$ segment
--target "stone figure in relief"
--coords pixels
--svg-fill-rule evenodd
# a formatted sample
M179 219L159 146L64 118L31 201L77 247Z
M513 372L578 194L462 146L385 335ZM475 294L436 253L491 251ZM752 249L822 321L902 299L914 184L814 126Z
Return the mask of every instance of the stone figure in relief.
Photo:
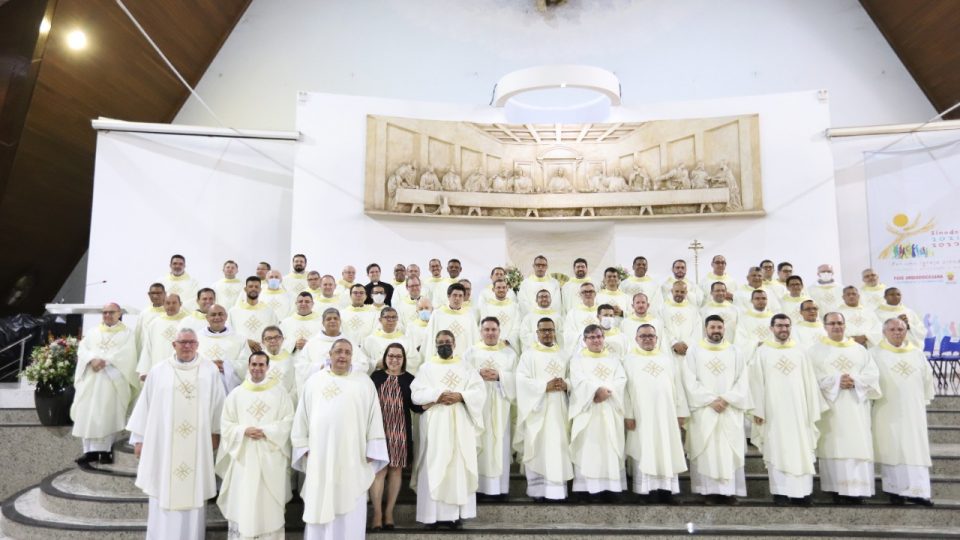
M565 169L560 168L555 171L553 176L550 179L547 186L547 191L553 193L570 193L574 191L573 186L569 179L565 175Z
M680 189L688 189L690 186L690 180L689 171L682 162L677 164L670 170L656 178L657 189L669 189L673 190Z
M702 189L709 188L709 175L705 168L703 161L698 161L695 167L690 173L690 178L692 189Z
M442 178L442 188L446 191L462 191L463 187L461 182L461 178L454 170L451 166Z
M397 210L396 201L396 193L398 188L417 188L415 163L403 163L387 178L386 187L388 199L388 207L393 210Z
M437 214L446 216L451 214L451 209L448 202L448 198L443 195L440 199L440 203L438 208L435 213Z
M617 168L614 175L606 177L603 181L603 190L609 192L621 192L627 190L627 184L625 178L622 176L621 169Z
M603 184L604 176L601 170L598 168L593 172L595 173L587 178L587 192L599 192Z
M494 177L493 182L492 189L494 192L505 193L513 192L514 182L511 171L506 170L502 170L500 174Z
M439 179L434 171L433 166L428 164L420 178L420 188L424 190L432 190L437 191L441 190L441 185Z
M464 186L464 191L475 192L489 192L490 188L486 177L478 167L467 179Z
M638 164L633 164L633 170L628 179L628 184L630 188L636 191L648 191L653 190L653 181L643 166Z
M514 193L534 193L534 186L532 178L526 176L522 170L518 168L515 172L514 177Z
M719 167L715 175L710 179L710 183L718 187L728 187L729 191L729 198L726 208L728 211L743 210L739 185L726 159L720 161Z

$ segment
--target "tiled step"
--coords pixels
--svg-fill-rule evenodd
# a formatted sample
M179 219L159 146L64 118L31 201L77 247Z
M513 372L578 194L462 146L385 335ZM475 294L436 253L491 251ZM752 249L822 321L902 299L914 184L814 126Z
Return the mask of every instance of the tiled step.
M950 426L928 425L929 440L931 443L960 444L960 426Z
M928 425L943 426L960 426L960 410L934 409L932 408L927 410L927 417Z
M11 424L22 425L39 425L39 419L37 415L36 409L28 408L2 408L0 411L0 425L7 425Z

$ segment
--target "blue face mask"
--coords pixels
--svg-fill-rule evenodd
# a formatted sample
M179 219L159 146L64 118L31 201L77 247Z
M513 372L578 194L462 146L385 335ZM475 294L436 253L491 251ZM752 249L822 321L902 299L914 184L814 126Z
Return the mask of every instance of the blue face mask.
M422 310L420 311L419 312L419 319L423 321L430 321L431 311L427 310Z
M268 282L268 288L275 290L280 288L281 282L281 280L276 278L272 278L267 280Z

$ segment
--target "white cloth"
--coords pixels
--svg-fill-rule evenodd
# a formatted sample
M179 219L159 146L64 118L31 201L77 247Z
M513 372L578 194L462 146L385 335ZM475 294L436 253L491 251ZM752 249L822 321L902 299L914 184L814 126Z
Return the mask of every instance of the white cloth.
M236 278L229 279L224 277L215 282L212 286L215 292L216 303L228 309L236 304L243 293L244 283L240 280Z
M697 460L690 459L690 468L691 492L703 495L716 495L735 496L746 497L746 487L744 471L744 467L737 467L732 473L731 478L727 479L718 479L701 472L699 469Z
M835 459L822 457L819 459L820 489L824 492L835 492L842 496L861 497L872 497L875 491L874 468L872 461L856 459Z
M935 393L934 379L931 367L924 354L919 348L905 342L902 347L896 347L884 340L870 351L877 365L882 396L873 402L872 414L874 451L877 463L894 466L932 467L930 455L926 408L933 400Z
M207 327L197 332L198 346L198 356L213 362L222 360L224 370L222 374L226 393L228 393L240 383L246 375L247 369L247 359L249 352L246 341L234 332L232 328L228 326L222 332L216 333L212 331Z
M729 301L725 301L721 303L717 303L711 298L706 300L700 310L700 316L703 320L712 315L718 315L723 319L725 339L731 343L737 344L736 338L739 319L740 310Z
M111 327L101 324L82 339L77 350L77 363L74 380L76 393L70 412L74 423L72 435L86 439L98 439L110 436L123 429L133 394L140 387L136 371L136 338L134 332L125 326L121 321ZM90 361L100 359L107 361L104 368L96 373L90 365ZM84 450L89 451L109 451L109 447L103 450Z
M478 328L471 312L467 309L454 310L445 305L434 310L428 324L425 338L421 350L421 356L424 362L436 355L436 335L441 330L448 330L454 334L455 338L454 354L461 357L468 348L480 339Z
M884 492L907 497L927 499L931 499L930 468L925 466L903 465L893 465L881 464L881 487Z
M179 277L169 273L158 281L164 285L166 294L177 294L181 301L182 309L188 312L196 309L197 305L197 292L200 287L197 281L191 277L188 273L184 272Z
M271 325L276 325L279 321L274 310L268 305L260 300L253 306L245 299L228 311L231 325L235 332L243 338L257 342L261 340L263 329Z
M661 348L668 349L679 342L683 342L689 347L700 341L703 328L703 321L694 302L686 300L681 304L665 298L660 317L663 322L663 335L659 341Z
M605 288L601 288L597 290L596 301L596 306L607 304L615 307L619 307L624 314L628 313L632 311L632 300L631 296L618 289L612 291Z
M537 308L536 297L539 290L546 290L550 293L552 305L557 307L556 311L560 312L562 308L562 297L559 282L554 278L547 274L542 278L538 278L533 273L524 278L520 285L517 297L521 312L525 314Z
M206 506L193 509L180 511L164 509L160 503L158 497L149 497L146 540L168 540L172 539L185 540L200 540L205 537L206 519Z
M370 305L364 305L360 307L356 307L351 305L341 309L341 332L354 343L358 344L362 344L367 337L373 333L378 324L377 320L379 316L379 312Z
M647 275L641 278L634 276L630 276L621 282L620 286L620 290L627 294L632 306L633 298L637 293L643 292L647 297L650 311L654 313L658 312L663 302L663 294L656 280Z
M581 286L585 283L594 283L591 278L588 276L584 278L572 277L561 286L562 310L564 315L582 303L582 299L579 294Z
M844 316L845 324L845 335L849 337L859 336L863 336L867 338L867 346L872 347L878 345L882 338L882 325L875 311L868 309L861 304L855 307L851 307L845 304L839 308L839 312Z
M366 494L359 495L352 510L339 516L329 523L319 524L305 523L304 540L336 540L361 539L365 537L367 507Z
M493 346L488 346L481 342L468 349L463 360L479 373L480 369L492 369L498 371L499 381L484 381L486 395L483 411L484 431L479 435L480 443L478 450L478 492L490 495L506 494L509 490L511 421L511 410L516 398L516 383L515 372L517 365L517 356L513 349L501 342Z
M305 316L294 313L285 318L280 322L279 326L284 337L283 347L287 350L293 352L298 340L303 339L308 342L315 335L323 331L322 316L315 311Z
M519 338L521 346L521 351L525 351L530 347L537 343L537 339L536 332L538 321L543 318L548 318L554 321L557 341L563 344L564 336L563 315L552 307L544 309L538 307L528 308L522 320L518 329Z
M803 349L808 350L827 336L821 321L809 322L800 320L793 323L792 332L793 337Z
M520 350L519 329L522 320L517 302L508 297L501 301L493 297L481 299L480 308L480 316L481 320L487 317L496 317L500 325L500 333L501 339L505 341L519 354Z
M742 311L752 309L752 295L755 290L763 291L767 297L767 303L766 310L774 314L782 312L782 307L779 295L771 288L762 286L756 289L748 285L742 285L734 291L734 305Z
M155 366L164 361L172 354L173 350L172 342L174 341L180 321L188 315L186 311L182 310L173 316L163 314L156 317L148 324L142 336L140 356L138 360L137 371L139 375L145 375Z
M819 308L819 312L821 317L830 312L837 311L842 304L842 288L834 283L826 284L817 283L807 289L807 292Z
M702 305L706 297L702 289L688 279L678 280L674 277L670 275L661 286L661 296L664 303L672 300L672 286L677 281L683 281L687 286L687 300L696 307Z
M735 341L737 347L746 358L751 358L756 350L760 343L773 339L770 326L772 317L775 313L768 310L761 312L757 312L752 306L741 312L736 334Z
M885 303L877 307L876 312L882 326L886 320L903 315L907 317L909 326L908 337L911 343L916 347L923 348L925 339L927 334L927 330L922 321L914 310L906 307L902 303L896 306L891 306Z

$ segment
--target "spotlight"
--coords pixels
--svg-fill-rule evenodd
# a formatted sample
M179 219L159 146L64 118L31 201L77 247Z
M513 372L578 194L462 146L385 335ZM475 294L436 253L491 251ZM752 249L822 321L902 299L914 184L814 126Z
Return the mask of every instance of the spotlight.
M86 48L87 44L87 38L84 32L80 30L74 30L67 35L67 44L71 49L76 50L81 50Z

